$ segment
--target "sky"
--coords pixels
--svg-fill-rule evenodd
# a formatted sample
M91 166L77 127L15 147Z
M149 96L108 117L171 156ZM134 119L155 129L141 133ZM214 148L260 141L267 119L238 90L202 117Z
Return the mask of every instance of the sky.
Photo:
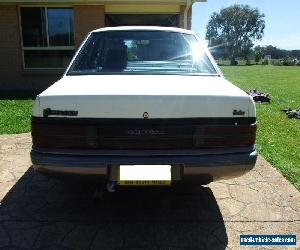
M300 0L228 0L207 0L207 2L198 2L193 5L192 29L205 39L206 26L213 12L219 12L221 8L229 6L233 4L247 4L258 9L265 14L265 19L266 27L262 41L255 43L262 45L272 45L282 49L286 49L290 50L295 49L300 49Z

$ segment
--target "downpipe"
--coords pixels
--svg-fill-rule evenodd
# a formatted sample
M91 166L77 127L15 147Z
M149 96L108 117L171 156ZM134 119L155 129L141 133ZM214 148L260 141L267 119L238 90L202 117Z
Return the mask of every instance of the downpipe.
M184 28L187 29L188 29L188 22L187 18L188 16L188 12L191 7L193 3L193 1L191 0L187 0L186 3L186 7L184 11Z

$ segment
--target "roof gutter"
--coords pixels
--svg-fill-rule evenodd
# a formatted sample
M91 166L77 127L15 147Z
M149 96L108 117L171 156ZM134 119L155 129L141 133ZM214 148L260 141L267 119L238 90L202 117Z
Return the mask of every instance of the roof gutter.
M188 19L187 21L188 17L188 12L191 7L193 3L193 0L186 0L186 7L184 11L184 28L187 29L188 29Z

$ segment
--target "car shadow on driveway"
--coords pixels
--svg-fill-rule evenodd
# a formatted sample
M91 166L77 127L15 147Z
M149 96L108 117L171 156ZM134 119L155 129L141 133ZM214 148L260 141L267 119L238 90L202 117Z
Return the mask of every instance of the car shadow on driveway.
M95 187L93 183L81 182L72 183L53 180L36 173L30 167L26 172L4 197L0 206L0 248L57 249L192 249L225 249L228 243L227 235L223 219L214 196L209 188L198 186L183 186L172 188L153 187L149 188L120 188L114 193L105 193L102 199L96 201L92 198Z

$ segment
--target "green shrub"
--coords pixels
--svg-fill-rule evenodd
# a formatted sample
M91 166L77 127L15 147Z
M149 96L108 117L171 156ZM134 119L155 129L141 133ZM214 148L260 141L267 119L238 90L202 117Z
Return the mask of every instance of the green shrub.
M286 66L295 66L295 64L294 59L290 58L287 58L283 59L283 65Z
M276 66L282 66L283 64L281 60L277 59L272 59L271 61L271 65Z
M252 65L251 61L249 60L247 60L245 64L249 66L250 65Z

